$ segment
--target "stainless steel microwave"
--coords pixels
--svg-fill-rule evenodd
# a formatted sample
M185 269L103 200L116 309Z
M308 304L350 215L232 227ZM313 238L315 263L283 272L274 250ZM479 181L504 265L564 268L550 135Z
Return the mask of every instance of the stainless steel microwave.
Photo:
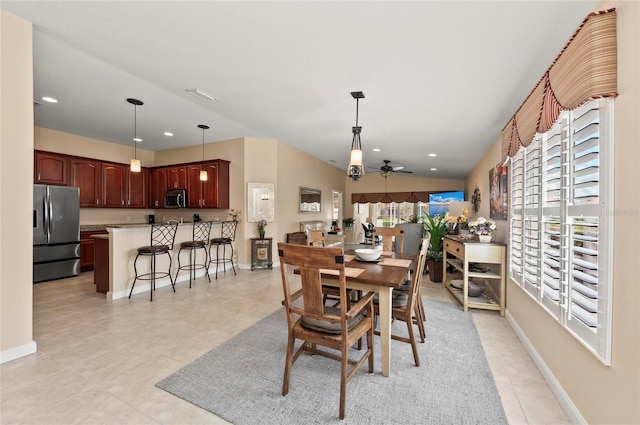
M165 194L165 208L186 208L186 201L187 195L185 189L174 189L168 190Z

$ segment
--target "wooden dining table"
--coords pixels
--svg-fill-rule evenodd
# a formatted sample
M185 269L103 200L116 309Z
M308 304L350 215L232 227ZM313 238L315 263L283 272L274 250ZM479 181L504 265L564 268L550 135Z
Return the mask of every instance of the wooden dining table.
M400 287L408 277L409 271L416 255L387 252L382 252L381 261L373 262L360 261L353 250L345 250L345 266L346 288L378 293L379 317L382 372L382 376L390 376L391 348L391 306L392 290ZM334 286L340 286L333 273L327 269L327 273L322 272L323 284Z

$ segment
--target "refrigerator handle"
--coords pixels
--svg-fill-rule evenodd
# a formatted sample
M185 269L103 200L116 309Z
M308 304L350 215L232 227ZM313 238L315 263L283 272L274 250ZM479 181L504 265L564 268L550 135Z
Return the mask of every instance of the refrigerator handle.
M47 240L48 239L49 231L48 227L49 223L49 213L48 206L47 197L46 194L43 200L43 223L44 231L47 236Z
M49 241L51 239L51 235L52 229L51 230L52 224L52 215L53 217L52 203L50 197L48 197L48 205L49 211L48 218L47 233L47 237Z

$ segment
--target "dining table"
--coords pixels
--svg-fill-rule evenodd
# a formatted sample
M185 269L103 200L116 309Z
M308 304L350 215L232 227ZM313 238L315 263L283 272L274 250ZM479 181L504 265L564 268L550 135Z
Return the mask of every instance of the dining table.
M369 292L376 292L378 296L381 356L382 376L390 376L391 352L392 290L400 287L408 278L411 266L417 255L383 251L379 259L372 261L366 261L359 258L354 250L344 250L344 256L346 283L347 288ZM340 286L336 278L335 271L321 270L323 284L333 286Z

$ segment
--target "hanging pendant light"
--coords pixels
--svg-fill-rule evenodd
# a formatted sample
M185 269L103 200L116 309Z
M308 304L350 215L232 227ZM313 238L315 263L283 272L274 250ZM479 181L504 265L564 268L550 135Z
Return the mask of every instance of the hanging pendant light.
M364 175L364 171L362 151L360 135L361 131L361 127L358 124L358 113L359 99L365 98L363 92L351 92L352 97L356 100L356 125L352 128L353 136L350 154L349 164L347 168L347 174L354 182L359 180Z
M202 130L202 161L200 175L200 180L203 181L207 181L208 179L208 175L206 170L204 170L204 131L209 128L209 126L201 124L196 127L203 129Z
M130 172L141 172L141 166L140 162L137 158L137 143L143 141L137 137L137 106L143 105L143 102L139 100L131 98L127 98L126 101L134 105L134 136L133 140L134 144L134 159L131 159L130 164Z

